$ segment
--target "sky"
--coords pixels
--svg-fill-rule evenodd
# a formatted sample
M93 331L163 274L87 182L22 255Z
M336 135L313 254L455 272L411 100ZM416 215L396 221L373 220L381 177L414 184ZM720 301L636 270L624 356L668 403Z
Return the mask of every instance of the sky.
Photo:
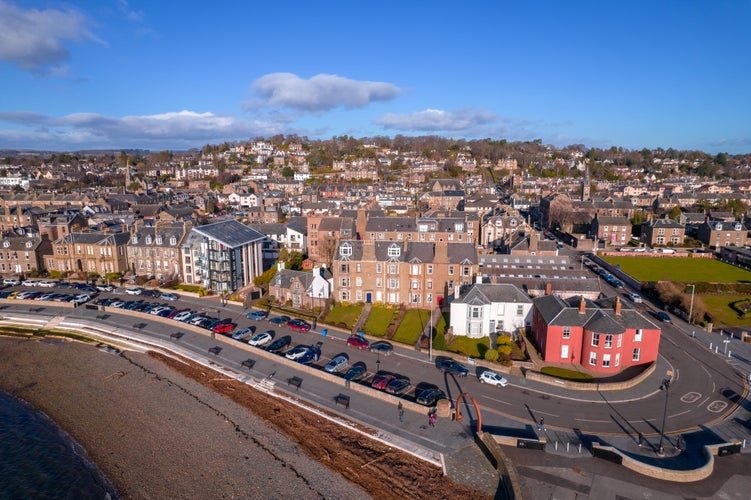
M320 139L346 135L354 138L434 135L456 139L533 140L560 147L575 144L600 148L669 148L738 154L751 153L751 0L514 1L496 0L442 1L247 1L139 0L44 1L0 0L0 148L66 151L127 148L183 150L226 141L244 141L281 134Z

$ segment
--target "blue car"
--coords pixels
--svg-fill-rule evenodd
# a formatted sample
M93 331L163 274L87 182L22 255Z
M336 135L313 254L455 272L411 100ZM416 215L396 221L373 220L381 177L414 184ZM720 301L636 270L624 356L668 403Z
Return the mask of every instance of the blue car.
M250 319L259 320L265 319L268 315L268 312L264 311L253 311L246 314L246 318Z
M269 322L276 325L283 326L287 324L291 319L289 316L279 316L270 319Z

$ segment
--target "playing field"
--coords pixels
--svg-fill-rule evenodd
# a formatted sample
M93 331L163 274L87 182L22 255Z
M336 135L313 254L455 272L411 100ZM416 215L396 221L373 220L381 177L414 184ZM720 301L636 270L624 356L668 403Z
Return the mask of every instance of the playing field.
M652 282L666 280L680 282L700 282L723 283L751 282L751 273L731 265L712 259L703 259L668 257L634 257L604 256L603 259L614 265L619 265L623 271L639 281Z

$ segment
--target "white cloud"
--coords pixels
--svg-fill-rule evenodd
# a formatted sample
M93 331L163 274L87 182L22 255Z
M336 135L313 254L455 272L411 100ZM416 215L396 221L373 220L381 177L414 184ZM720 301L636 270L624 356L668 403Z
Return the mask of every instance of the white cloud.
M81 40L86 39L98 41L87 26L87 21L82 13L72 10L62 11L53 9L43 10L32 9L23 10L3 0L0 0L0 60L15 64L22 69L40 74L53 70L58 70L69 57L69 53L64 44L65 41Z
M373 121L375 125L379 125L386 129L402 131L427 132L433 133L446 132L468 132L490 124L496 123L501 119L495 114L486 110L461 109L454 112L435 109L428 109L412 113L398 114L389 113Z
M26 112L12 112L0 113L0 122L7 122L23 127L19 129L0 129L0 148L54 149L59 150L82 148L110 148L133 147L158 149L199 146L209 143L246 139L257 136L284 132L280 124L243 120L232 116L184 111L150 115L114 117L91 113L76 113L57 118Z
M330 74L320 74L305 80L292 73L272 73L257 79L251 86L252 91L259 97L246 103L246 107L253 108L269 106L294 109L309 112L320 112L342 107L349 109L360 108L377 101L390 101L402 92L397 86L384 82L357 81Z
M140 10L135 10L131 8L127 0L119 0L119 9L122 14L130 21L135 22L139 22L143 20L144 16L144 12Z

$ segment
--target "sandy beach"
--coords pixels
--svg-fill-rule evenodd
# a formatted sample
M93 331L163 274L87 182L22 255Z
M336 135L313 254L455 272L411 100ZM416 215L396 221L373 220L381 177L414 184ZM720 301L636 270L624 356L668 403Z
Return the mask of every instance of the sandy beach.
M109 354L92 346L66 340L0 338L0 389L28 402L47 414L79 442L124 498L404 498L485 497L483 493L456 485L434 468L409 456L403 457L359 435L348 436L345 429L318 421L307 413L279 403L245 385L219 377L215 372L146 354L127 352L122 355ZM368 462L379 460L378 466L368 466Z

